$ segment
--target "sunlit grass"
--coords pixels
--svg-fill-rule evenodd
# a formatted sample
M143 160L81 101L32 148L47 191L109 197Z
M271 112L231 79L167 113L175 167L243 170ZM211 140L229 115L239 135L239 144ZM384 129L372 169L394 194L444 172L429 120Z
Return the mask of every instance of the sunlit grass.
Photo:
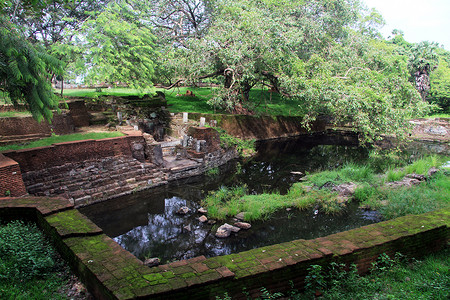
M25 149L41 147L47 146L58 143L68 142L81 140L94 139L94 140L98 139L102 139L123 136L124 134L120 132L115 131L113 132L100 132L82 133L78 133L66 135L56 135L27 143L0 146L0 152L4 151Z
M22 117L31 116L31 113L26 111L9 111L5 112L0 112L0 118L18 117Z

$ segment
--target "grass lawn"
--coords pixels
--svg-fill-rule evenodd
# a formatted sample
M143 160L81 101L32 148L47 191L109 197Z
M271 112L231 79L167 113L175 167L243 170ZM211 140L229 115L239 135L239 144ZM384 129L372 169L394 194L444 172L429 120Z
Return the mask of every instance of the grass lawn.
M120 132L114 131L112 132L100 132L82 133L78 133L66 135L55 135L50 137L35 141L29 142L29 143L0 146L0 152L4 151L25 149L41 147L48 146L56 143L60 143L74 141L92 139L100 139L116 137L123 136L124 134Z
M200 88L182 87L169 90L159 88L154 90L164 92L171 112L223 113L226 112L206 103L214 92L214 88ZM265 89L255 89L250 90L250 100L248 107L258 115L287 116L293 116L304 115L300 107L301 102L283 98L278 94L270 93ZM138 90L122 88L116 88L112 89L102 89L102 92L96 92L95 89L68 89L64 90L64 96L75 97L91 97L95 98L99 96L113 95L117 96L142 95L146 93ZM177 94L184 95L188 89L196 95L194 97L190 96L176 96Z
M33 115L29 112L25 111L8 111L6 112L0 112L0 118L18 117L24 117L31 116Z

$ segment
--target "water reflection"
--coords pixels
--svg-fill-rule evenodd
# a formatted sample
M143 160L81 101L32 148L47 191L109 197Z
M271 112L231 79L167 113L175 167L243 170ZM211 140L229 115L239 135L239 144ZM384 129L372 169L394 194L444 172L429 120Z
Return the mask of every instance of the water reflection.
M323 136L299 140L273 141L260 142L257 146L258 154L253 159L232 162L220 168L220 174L214 177L200 176L178 181L165 186L96 204L80 209L86 215L122 246L139 258L158 257L164 262L204 255L208 257L233 253L267 245L298 239L310 239L365 225L379 221L377 213L360 211L356 204L349 205L342 214L333 216L319 214L315 215L313 210L301 212L295 210L278 212L268 220L253 223L251 230L239 232L226 239L217 239L214 234L220 224L212 225L200 223L197 219L200 215L196 212L207 191L217 189L222 185L229 186L246 184L251 193L277 190L284 194L292 183L297 182L301 176L290 172L300 172L304 173L333 168L349 161L364 161L368 156L368 151L357 147L354 137ZM192 211L186 216L177 215L176 211L182 206L188 206Z

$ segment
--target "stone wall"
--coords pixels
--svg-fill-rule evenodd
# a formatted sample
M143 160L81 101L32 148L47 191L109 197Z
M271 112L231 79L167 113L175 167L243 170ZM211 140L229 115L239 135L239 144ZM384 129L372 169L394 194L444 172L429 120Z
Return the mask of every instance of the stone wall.
M10 151L3 152L4 155L18 162L23 173L33 171L49 168L66 164L67 162L76 163L89 160L122 155L131 157L133 155L131 145L134 143L144 143L142 136L125 136L121 137L96 140L89 140L60 143L45 147Z
M34 219L41 226L76 273L95 297L102 299L212 299L217 296L222 297L226 291L234 299L247 299L242 293L243 286L252 297L258 296L262 286L272 292L283 291L291 288L290 282L298 289L302 289L309 267L313 264L326 265L332 262L357 265L358 270L362 275L383 252L391 256L398 252L411 257L418 257L444 248L449 240L450 210L445 209L420 215L411 215L311 240L299 240L268 246L234 254L209 258L202 256L149 268L107 236L99 228L67 202L62 199L36 198L1 198L0 203L0 216L8 218L27 216Z
M198 121L201 117L205 117L207 124L212 120L216 120L218 126L222 128L229 134L242 139L249 139L264 140L285 137L289 137L307 134L317 132L322 132L326 130L327 123L324 121L317 121L312 124L311 130L307 130L302 124L302 117L277 116L279 117L263 116L227 115L213 114L189 113L189 119Z
M23 196L27 193L22 177L21 171L18 163L9 158L6 157L0 153L0 197L5 196Z

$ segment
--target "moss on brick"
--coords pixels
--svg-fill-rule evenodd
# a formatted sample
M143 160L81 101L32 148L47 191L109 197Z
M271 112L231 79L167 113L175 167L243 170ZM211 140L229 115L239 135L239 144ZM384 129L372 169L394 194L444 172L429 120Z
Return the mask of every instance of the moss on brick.
M94 234L103 232L95 224L75 209L70 210L61 212L48 216L45 218L48 223L57 230L59 234L63 237L68 235L83 234Z

